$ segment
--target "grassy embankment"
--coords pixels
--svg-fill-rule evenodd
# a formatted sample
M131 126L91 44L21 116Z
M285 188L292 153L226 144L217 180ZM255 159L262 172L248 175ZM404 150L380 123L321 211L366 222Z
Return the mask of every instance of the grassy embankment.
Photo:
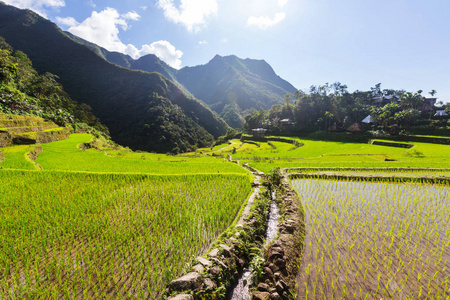
M407 143L415 146L411 148L403 148L352 142L339 142L310 140L295 138L298 142L305 144L299 148L291 144L279 142L271 142L275 149L265 142L257 142L260 147L257 147L251 144L247 147L243 146L235 151L233 155L231 150L219 152L221 153L209 152L211 154L232 155L233 159L248 163L252 166L264 172L268 172L275 167L287 168L300 167L360 167L369 168L398 167L433 168L450 168L450 147L446 145L423 143Z

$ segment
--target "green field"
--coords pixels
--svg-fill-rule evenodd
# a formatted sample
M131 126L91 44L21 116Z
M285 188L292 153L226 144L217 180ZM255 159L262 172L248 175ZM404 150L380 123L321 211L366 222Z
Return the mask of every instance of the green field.
M88 143L93 137L89 134L72 134L68 139L50 143L42 144L43 150L35 161L45 170L54 170L109 173L134 173L157 174L247 174L244 170L238 166L212 157L205 156L192 158L179 156L170 156L162 154L129 152L114 150L107 150L101 151L94 149L80 150L78 146L83 143ZM0 165L5 168L18 169L35 169L32 164L24 160L24 155L29 150L29 146L16 146L5 148L5 160Z
M0 175L0 219L0 298L24 299L75 298L156 298L172 278L180 273L193 256L201 254L216 237L231 224L250 191L250 183L248 175L216 175L162 176L72 173L48 171L15 171L1 170Z
M229 148L228 151L212 152L218 155L231 155L234 160L238 160L242 162L246 162L250 165L264 172L268 172L274 168L278 167L283 168L306 167L321 167L325 168L334 167L356 167L373 168L396 167L437 168L450 168L450 147L446 145L422 143L408 143L414 146L409 149L404 148L367 144L369 143L323 141L294 138L304 146L296 147L292 144L280 142L270 142L274 147L265 142L257 142L259 148L249 143L245 143L233 153Z
M251 176L240 164L246 163L266 173L277 167L290 168L287 172L360 176L413 177L450 177L450 146L414 142L412 149L355 142L332 142L295 138L297 145L287 142L242 142L236 139L227 143L176 156L132 151L117 147L99 146L92 149L88 144L95 138L89 134L72 134L68 139L40 145L25 145L1 148L5 158L0 164L0 239L0 299L71 298L117 299L128 298L158 298L168 282L186 270L193 257L203 254L216 237L232 224L251 190ZM315 242L310 259L333 257L334 261L314 265L316 275L330 274L317 280L310 267L301 266L311 277L299 277L299 294L339 297L362 292L350 289L352 282L348 276L368 276L373 279L373 286L364 293L370 297L394 298L402 293L412 297L441 295L437 285L447 283L449 278L442 261L448 256L448 230L438 232L430 225L433 241L441 238L443 245L440 253L429 249L430 240L420 240L419 245L429 253L428 270L432 269L431 260L439 267L431 273L422 268L420 253L410 248L412 262L404 252L388 267L384 264L401 245L408 245L419 240L405 238L402 234L423 234L419 215L431 222L434 212L439 212L441 228L448 226L448 187L432 186L420 188L410 184L394 186L387 183L345 183L328 186L328 180L313 180L298 190L311 222L309 230ZM348 253L335 248L341 245L370 249L372 256L359 252L361 262L351 274L340 273L334 269L351 264ZM350 226L361 228L373 226L373 219L379 220L377 229L390 233L372 242L374 233L366 232L368 237ZM391 194L404 196L409 206L390 206L386 199ZM42 150L34 162L27 154L41 146ZM366 261L383 260L376 270L368 267ZM415 273L407 275L406 263L415 265ZM403 230L406 220L416 229ZM394 235L397 242L394 246L387 244ZM430 193L438 198L417 198ZM389 251L382 252L380 245L390 246ZM351 213L354 218L347 218L344 211ZM229 163L229 157L240 163ZM361 240L356 239L355 234L361 234ZM377 278L381 269L385 275ZM337 282L335 276L346 280ZM313 229L317 224L326 226ZM393 282L394 288L385 287ZM374 257L375 250L382 253ZM421 169L399 169L410 167ZM410 216L405 210L414 212Z
M21 145L17 146L7 147L1 149L5 157L4 161L0 162L0 166L6 169L13 169L30 170L34 170L35 168L33 164L25 158L25 154L31 150L33 146L25 145Z
M450 295L450 272L448 262L450 258L450 190L449 186L428 185L408 183L386 183L358 181L345 181L302 179L291 181L305 208L307 219L307 232L299 282L299 299L447 299Z

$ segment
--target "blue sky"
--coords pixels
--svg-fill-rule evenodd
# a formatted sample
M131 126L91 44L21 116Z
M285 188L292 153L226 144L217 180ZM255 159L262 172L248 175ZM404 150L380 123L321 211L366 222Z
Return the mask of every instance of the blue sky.
M440 101L450 101L450 1L446 0L274 0L116 0L2 0L9 4L24 8L31 8L54 22L64 30L68 30L111 51L119 51L137 58L148 53L154 53L175 68L205 64L216 55L236 55L242 58L264 59L273 67L276 73L293 84L297 88L307 90L310 86L338 81L348 85L350 91L368 89L378 83L382 83L382 88L404 89L410 91L423 90L425 95L434 88Z

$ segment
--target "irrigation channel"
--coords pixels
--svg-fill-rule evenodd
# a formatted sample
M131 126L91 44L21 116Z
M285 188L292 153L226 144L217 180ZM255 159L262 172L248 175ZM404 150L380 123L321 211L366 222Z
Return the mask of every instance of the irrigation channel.
M251 299L251 295L249 291L249 288L251 284L251 277L252 271L251 266L253 263L251 262L247 268L245 268L238 281L236 286L233 290L231 294L229 295L228 300L247 300ZM276 236L278 232L278 221L280 217L279 210L278 206L276 202L276 196L275 191L272 194L272 203L271 201L269 216L267 229L265 237L265 245L268 245Z

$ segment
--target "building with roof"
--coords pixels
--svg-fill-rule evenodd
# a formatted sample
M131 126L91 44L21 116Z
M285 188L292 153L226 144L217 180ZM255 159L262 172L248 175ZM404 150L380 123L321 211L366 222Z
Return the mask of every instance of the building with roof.
M435 114L434 113L434 117L440 118L444 118L449 117L448 113L444 110L437 110Z
M267 131L267 129L261 128L254 128L256 129L252 129L252 133L254 137L264 137L266 135Z
M364 132L364 130L362 126L357 122L355 122L355 123L351 125L351 126L347 128L347 131L353 133L360 133Z
M399 102L399 98L395 95L382 95L375 93L373 93L372 100L372 104L381 107L387 105L385 104L393 103L397 103Z
M375 121L371 115L369 115L361 121L362 123L369 124L374 123Z
M294 123L291 119L287 118L285 119L280 120L279 125L279 127L281 130L292 127L293 126L297 123L295 121Z

